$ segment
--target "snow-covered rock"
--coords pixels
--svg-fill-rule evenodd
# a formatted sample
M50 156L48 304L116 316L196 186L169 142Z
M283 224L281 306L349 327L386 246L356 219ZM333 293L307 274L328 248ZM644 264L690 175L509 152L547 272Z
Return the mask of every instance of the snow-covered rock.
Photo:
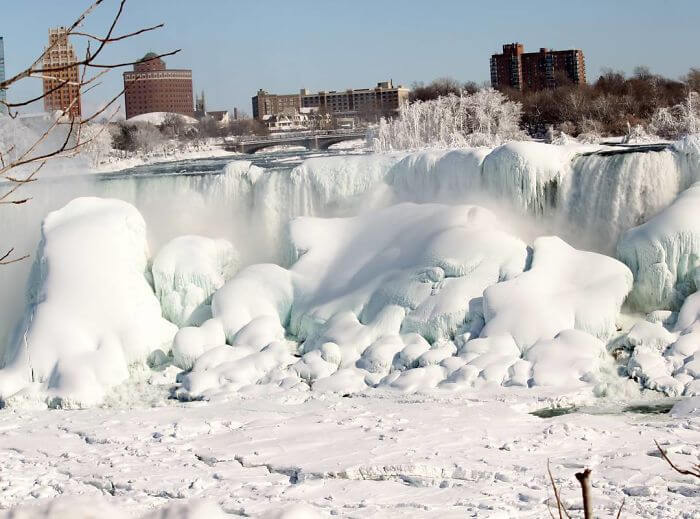
M42 226L42 238L29 282L27 306L23 322L19 325L14 343L6 353L5 366L0 372L0 398L7 398L33 381L39 382L49 395L64 405L94 405L101 401L107 389L128 378L130 364L145 361L154 350L169 351L176 327L162 318L160 306L145 276L148 259L145 222L137 210L128 203L114 199L78 198L46 217Z
M238 256L232 244L225 240L216 240L200 236L188 235L173 239L160 249L153 262L151 270L156 294L160 301L164 317L180 327L200 324L211 316L211 297L235 272L238 266Z

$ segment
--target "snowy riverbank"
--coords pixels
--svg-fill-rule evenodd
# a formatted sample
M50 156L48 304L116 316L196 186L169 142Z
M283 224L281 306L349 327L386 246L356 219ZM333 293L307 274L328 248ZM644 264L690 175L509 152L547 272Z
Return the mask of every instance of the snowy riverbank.
M44 517L38 510L51 506L58 509L63 499L74 517L83 518L76 510L111 510L109 517L134 517L159 507L192 507L189 518L212 517L212 508L197 516L194 501L205 498L232 517L242 516L316 519L324 517L421 518L542 518L554 502L546 470L548 459L565 502L573 511L580 509L579 489L573 473L591 467L596 517L613 517L624 498L624 517L667 519L693 518L700 495L693 479L676 474L660 457L653 444L656 439L680 466L697 460L700 415L620 413L619 408L586 410L545 419L527 413L554 403L564 406L587 403L582 395L555 396L526 389L455 396L442 394L407 396L377 394L351 398L337 396L315 397L305 392L283 391L260 398L253 389L229 401L172 405L157 399L158 408L100 409L86 412L7 410L0 414L0 442L4 453L0 460L0 508L22 504L27 518ZM288 515L265 515L286 509Z

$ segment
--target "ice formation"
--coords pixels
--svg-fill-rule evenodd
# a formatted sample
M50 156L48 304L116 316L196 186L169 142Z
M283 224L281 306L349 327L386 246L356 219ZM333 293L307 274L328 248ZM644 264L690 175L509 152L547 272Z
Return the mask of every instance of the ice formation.
M685 297L696 290L696 278L700 273L697 269L700 264L700 184L695 184L680 194L676 200L659 214L645 223L629 230L621 237L617 250L618 257L628 265L634 274L635 285L628 302L636 308L645 312L661 309L677 310L683 302Z
M555 146L533 142L513 142L496 148L484 159L483 168L484 183L491 192L498 194L517 207L534 214L544 214L556 208L558 203L560 185L571 172L571 159L574 154L575 147Z
M290 222L289 239L296 260L288 270L269 263L245 268L214 295L213 320L224 325L227 344L199 349L204 352L185 375L178 395L184 398L205 398L219 391L235 391L252 384L271 383L290 388L304 383L316 391L351 392L382 385L402 391L416 391L439 387L455 389L495 385L534 385L569 386L594 380L602 363L610 360L603 341L610 336L623 301L633 282L629 269L613 258L574 249L555 237L536 240L531 259L526 244L502 231L494 214L480 207L406 203L354 217L329 219L302 217Z
M625 338L625 346L628 352L627 369L628 374L639 381L645 387L662 392L670 396L700 396L700 292L696 292L685 299L671 333L660 323L651 323L643 321L636 324Z
M238 257L232 243L221 239L215 240L200 236L189 235L175 238L164 246L155 257L151 269L155 291L161 305L164 317L180 327L200 324L211 316L211 297L236 271L238 264Z
M125 380L129 375L128 367L132 363L146 360L150 353L158 349L169 350L176 327L162 318L160 306L145 276L148 259L145 222L137 210L125 202L113 199L79 198L47 216L42 226L42 238L29 282L25 319L18 328L14 343L5 352L4 367L0 372L0 398L5 399L34 382L39 383L51 397L65 405L94 405L101 401L106 389Z
M312 158L293 168L264 169L248 161L234 160L219 174L114 177L85 189L134 201L149 222L149 238L160 244L184 233L225 236L238 245L239 262L228 243L203 236L181 236L161 247L149 271L146 252L137 278L150 291L146 278L151 276L156 294L142 295L180 327L172 345L172 362L184 371L180 396L193 399L262 382L341 392L379 386L409 391L438 387L456 389L493 385L561 385L591 382L606 361L603 345L612 337L621 304L631 287L630 305L650 313L648 320L670 329L685 297L695 291L695 252L692 200L698 187L692 187L669 205L697 176L698 153L692 138L673 146L622 150L576 143L556 146L532 142L511 143L492 149L428 150L406 153ZM689 376L695 376L694 352L680 357L667 351L687 351L688 324L668 332L682 346L674 347L659 329L649 330L640 323L625 340L627 372L646 386L673 393L694 391ZM155 350L169 351L174 328L159 320L169 330L162 342L141 334L134 342L148 342L148 347L111 348L93 345L93 353L123 351L126 361L110 361L112 367L142 360ZM33 373L17 375L25 351L17 339L4 352L3 397L23 386ZM50 326L38 327L41 304L34 302L25 324L30 339ZM617 252L629 269L613 258L577 249L611 250L622 231L648 221L624 235ZM41 367L34 376L60 397L53 368ZM103 389L124 378L126 371L100 378ZM35 363L55 365L60 348ZM85 292L89 283L102 283L98 274L80 280ZM106 243L108 234L96 236L84 233L92 243ZM174 205L164 223L162 200ZM88 382L73 394L81 404ZM105 307L117 306L121 291ZM227 281L239 263L245 267ZM64 381L72 380L63 362ZM658 382L663 374L677 382ZM142 311L138 318L155 324ZM199 212L212 217L197 221ZM555 233L566 239L540 236Z

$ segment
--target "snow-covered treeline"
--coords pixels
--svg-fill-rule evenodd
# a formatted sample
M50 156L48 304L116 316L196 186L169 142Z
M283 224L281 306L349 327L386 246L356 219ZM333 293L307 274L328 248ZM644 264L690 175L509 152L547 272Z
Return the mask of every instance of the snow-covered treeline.
M418 101L403 108L399 117L389 121L383 119L372 138L373 146L376 151L404 150L432 147L437 148L464 147L487 145L492 147L508 140L521 140L527 137L519 128L521 113L521 104L510 101L501 93L492 89L483 89L472 94L450 95L427 101Z

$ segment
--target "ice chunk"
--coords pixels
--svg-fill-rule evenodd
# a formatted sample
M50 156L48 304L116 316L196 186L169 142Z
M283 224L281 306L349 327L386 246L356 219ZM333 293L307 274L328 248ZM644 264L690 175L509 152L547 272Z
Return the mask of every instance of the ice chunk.
M211 296L217 290L233 275L238 267L238 256L231 243L225 240L216 240L200 236L188 235L175 238L162 247L154 259L151 270L156 294L160 301L164 317L180 327L200 324L211 316Z
M289 366L296 359L292 356L289 346L282 342L275 342L258 351L246 346L219 346L204 353L195 363L191 371L183 376L180 396L188 399L205 397L212 391L237 391L243 387L265 381L265 377L276 369Z
M127 379L129 364L145 361L150 353L158 349L169 351L176 327L162 317L160 305L145 277L148 259L145 222L137 210L128 203L114 199L78 198L46 217L42 226L42 237L29 283L25 318L19 327L15 341L6 354L5 367L0 373L0 398L8 397L32 381L39 381L49 394L65 405L94 405L102 400L106 389Z

